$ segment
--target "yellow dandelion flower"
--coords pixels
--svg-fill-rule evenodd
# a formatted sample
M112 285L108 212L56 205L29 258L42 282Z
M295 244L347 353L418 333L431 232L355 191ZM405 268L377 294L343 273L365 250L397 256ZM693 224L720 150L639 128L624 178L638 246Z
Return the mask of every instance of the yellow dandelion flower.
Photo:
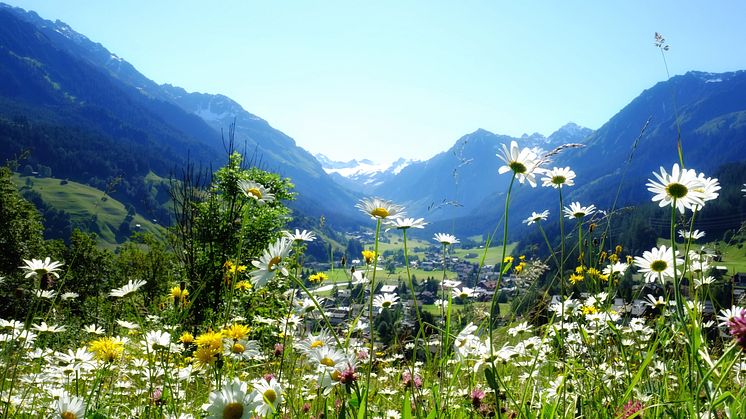
M225 262L224 267L228 273L233 274L245 272L248 266L233 263L231 260Z
M217 360L221 350L217 349L208 347L199 347L193 354L193 362L195 367L199 368L203 366L209 366L214 364Z
M593 279L597 279L600 277L601 273L598 269L592 267L587 269L586 273L589 277Z
M328 275L320 272L309 276L309 281L312 283L317 284L322 282L328 279Z
M600 274L599 277L599 279L605 282L608 282L609 278L609 275L605 274Z
M196 345L201 348L211 348L217 350L223 347L222 346L223 334L220 332L215 332L209 331L204 333L197 336L195 340Z
M598 309L594 306L583 306L581 310L584 315L592 314L596 314L598 311Z
M583 281L585 277L581 274L571 274L569 280L572 284L576 284Z
M194 336L189 332L186 332L182 333L179 339L181 343L185 344L186 345L190 344L194 342Z
M584 266L580 265L575 268L575 272L578 274L583 274L585 272L586 268Z
M234 340L235 341L246 338L250 332L250 328L247 326L239 324L233 324L222 331L223 335Z
M511 256L506 256L503 261L504 264L512 264L514 260L515 259Z
M89 343L89 349L94 355L98 359L105 362L112 362L119 358L123 352L124 346L122 342L115 338L107 337L103 337Z
M371 264L376 256L375 252L370 250L362 250L362 255L364 259L366 264Z
M235 284L234 288L239 291L248 291L253 288L253 286L250 281L246 280L241 280Z
M520 255L519 258L520 259L518 260L525 261L526 257L525 255Z

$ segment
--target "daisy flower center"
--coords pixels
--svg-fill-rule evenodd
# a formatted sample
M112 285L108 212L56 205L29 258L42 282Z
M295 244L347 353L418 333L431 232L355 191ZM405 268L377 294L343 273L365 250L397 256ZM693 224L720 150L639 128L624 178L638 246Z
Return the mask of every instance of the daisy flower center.
M232 352L238 354L243 353L245 350L245 346L239 343L234 343L231 349Z
M371 211L371 215L381 218L385 218L389 216L389 211L385 208L381 207L377 207Z
M668 265L666 261L661 260L657 260L653 262L652 262L650 266L650 270L657 272L662 272L666 270Z
M277 265L281 262L281 257L277 256L275 256L269 261L268 265L268 269L269 271L273 271Z
M586 213L581 211L580 211L573 213L574 217L578 218L582 218L585 217Z
M255 187L251 187L253 188L248 188L246 191L247 194L252 196L257 199L261 199L262 197L262 195L261 190Z
M325 357L320 360L320 363L328 367L334 367L336 363L332 359L328 357Z
M566 178L563 176L559 175L552 177L552 183L558 185L564 184L566 182Z
M391 302L389 301L385 301L382 303L382 307L385 308L387 308L391 306Z
M267 389L263 394L264 399L265 399L271 403L274 403L277 397L277 393L272 389Z
M243 415L244 407L242 403L234 402L226 405L223 410L223 419L240 419Z
M524 164L517 161L514 161L509 164L510 169L515 173L520 174L524 174L527 170L527 168Z
M330 376L331 376L331 379L335 381L339 381L341 378L341 373L337 370L336 370L332 372Z
M68 411L66 411L61 414L61 418L64 419L76 419L77 417L75 413Z
M682 198L686 196L688 192L688 188L684 185L679 183L672 183L666 186L666 192L672 197L677 199Z
M316 340L311 343L310 347L313 348L323 347L324 346L324 342L320 340Z

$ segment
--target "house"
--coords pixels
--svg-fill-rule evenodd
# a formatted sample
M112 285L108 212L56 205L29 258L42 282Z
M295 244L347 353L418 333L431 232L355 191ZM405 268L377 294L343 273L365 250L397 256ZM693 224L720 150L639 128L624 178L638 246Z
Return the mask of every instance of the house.
M383 285L380 290L381 293L395 293L397 288L395 285Z

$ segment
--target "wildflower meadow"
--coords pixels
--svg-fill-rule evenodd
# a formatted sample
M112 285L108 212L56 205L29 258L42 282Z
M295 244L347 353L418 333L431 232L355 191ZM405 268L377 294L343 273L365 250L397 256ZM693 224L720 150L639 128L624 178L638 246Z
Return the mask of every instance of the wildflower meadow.
M691 229L691 221L721 190L719 181L678 162L660 167L649 179L650 200L670 210L670 237L639 255L627 254L620 245L604 242L603 230L615 213L586 202L563 202L563 192L575 185L571 167L550 167L550 157L562 149L541 155L512 141L498 156L505 163L495 175L512 177L496 242L507 245L509 217L517 216L543 233L550 257L542 261L511 254L503 247L493 291L499 290L508 275L530 284L548 282L536 304L522 315L499 315L498 291L479 304L476 289L461 285L445 267L449 252L460 240L447 232L432 232L432 241L442 252L443 264L433 309L426 311L409 269L407 232L428 230L425 219L408 217L403 206L378 198L363 198L356 207L369 218L375 240L362 252L357 270L345 261L341 266L349 291L343 307L337 297L319 292L329 279L328 272L315 272L302 278L305 248L318 237L313 231L283 231L288 212L281 201L292 198L290 181L259 170L242 168L240 154L232 154L227 166L217 171L211 182L200 184L187 177L172 186L177 225L165 236L120 253L117 281L85 276L96 267L96 251L80 243L68 253L49 245L3 280L3 317L0 321L0 416L24 418L308 418L651 417L746 417L745 387L746 311L742 305L706 310L718 280L712 277L713 254L695 242L705 233ZM385 235L401 236L407 271L404 289L381 292L379 245ZM530 193L533 187L554 188L558 206L526 214L510 213L511 193ZM620 279L629 277L639 285L635 305L619 296ZM542 225L554 216L560 222L560 240L547 238ZM396 316L393 331L382 326ZM165 241L172 252L156 245Z

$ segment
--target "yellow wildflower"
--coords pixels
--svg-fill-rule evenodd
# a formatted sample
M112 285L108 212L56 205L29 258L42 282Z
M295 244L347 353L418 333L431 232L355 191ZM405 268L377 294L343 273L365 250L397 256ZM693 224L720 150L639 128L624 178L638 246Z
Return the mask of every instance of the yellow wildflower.
M364 259L366 264L371 264L373 261L376 255L374 251L366 250L362 250L362 255Z
M514 260L515 259L511 256L506 256L503 261L504 264L512 264Z
M253 286L250 281L246 280L242 280L238 282L237 282L234 287L237 290L242 291L246 291L251 290Z
M582 310L583 315L594 314L598 312L598 309L594 306L583 306L581 310Z
M115 338L107 337L103 337L89 343L89 349L94 355L98 359L105 362L112 362L121 356L124 346L122 342Z
M246 338L250 332L250 328L244 325L238 324L233 324L223 330L223 335L234 340L234 341Z
M221 352L220 350L208 347L200 347L194 351L193 355L195 367L199 368L205 366L213 365Z
M571 274L569 280L572 284L575 284L584 280L584 275L580 274Z
M320 272L309 276L308 280L312 283L317 284L322 282L328 279L328 275L324 273Z
M195 340L196 345L201 348L211 348L217 350L222 349L222 345L223 333L209 331L204 333L197 336Z
M179 339L181 343L185 344L186 345L190 344L194 342L194 336L189 332L186 332L182 333Z

